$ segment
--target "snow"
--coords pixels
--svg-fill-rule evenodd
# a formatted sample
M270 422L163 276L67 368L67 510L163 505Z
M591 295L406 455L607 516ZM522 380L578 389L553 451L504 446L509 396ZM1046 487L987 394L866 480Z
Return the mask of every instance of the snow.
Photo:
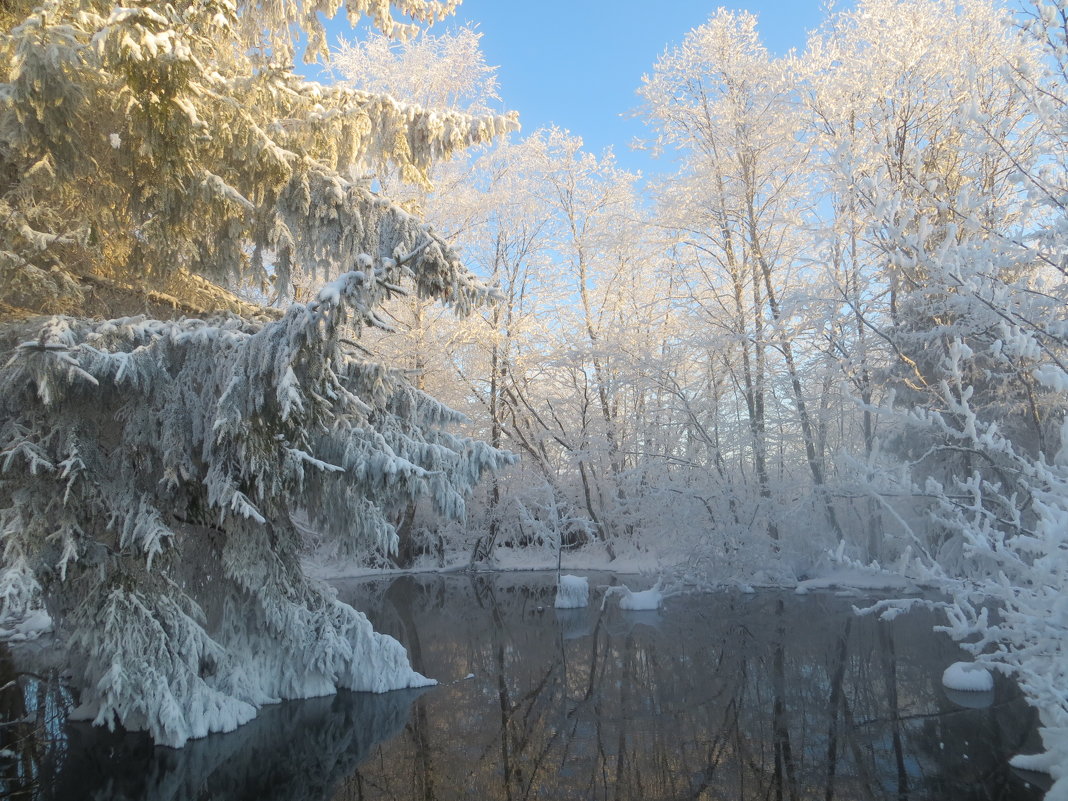
M587 577L560 575L555 603L555 609L570 609L587 607L589 602L589 586Z
M955 662L943 671L942 682L945 687L954 690L972 692L990 692L993 688L993 678L990 672L983 666L968 662Z
M444 564L436 557L424 559L407 568L385 568L369 567L357 557L340 559L327 549L320 553L307 553L301 558L306 575L327 581L378 575L410 574L461 571L472 569L502 572L557 571L557 554L555 548L513 548L497 546L490 562L475 566L470 564L470 549L458 548L443 553ZM602 542L595 542L574 551L565 552L563 559L563 569L569 571L601 571L621 575L646 575L674 569L676 563L658 554L618 549L615 558L608 554Z
M1054 779L1054 783L1046 793L1045 801L1068 801L1068 727L1060 725L1045 725L1039 730L1045 752L1038 754L1023 754L1015 756L1009 761L1015 769L1046 773ZM1044 723L1048 723L1052 718L1061 717L1047 711L1039 711Z
M333 600L318 619L298 613L287 617L284 610L277 611L278 631L251 620L229 620L218 636L221 644L205 640L204 653L230 662L230 670L203 677L182 674L171 680L144 657L197 634L175 617L164 617L168 609L157 606L154 611L177 636L168 639L163 625L148 629L127 615L108 627L115 637L102 644L100 655L91 658L108 660L103 679L94 686L81 688L81 704L70 717L112 727L117 720L129 731L147 730L156 744L176 748L214 732L231 732L255 717L260 707L286 699L302 699L330 695L342 688L360 692L382 693L392 690L432 686L437 683L411 669L405 649L397 640L374 631L366 616L345 604ZM309 620L310 626L303 629L301 620Z
M1050 774L1053 763L1050 753L1042 753L1040 754L1020 754L1015 756L1010 759L1010 765L1016 769Z
M3 621L11 627L0 627L0 641L25 641L34 640L44 634L52 631L52 621L46 610L38 608L30 611L21 619L17 621Z
M628 611L644 611L657 610L662 606L664 597L660 590L659 583L653 587L644 591L634 592L623 585L619 605L620 609Z
M825 572L820 576L798 582L795 591L799 594L805 594L813 590L850 590L912 592L916 590L916 585L908 579L899 575L874 569L851 567L840 567Z
M956 706L965 709L987 709L993 706L996 700L995 691L962 691L944 687L943 691L947 699Z

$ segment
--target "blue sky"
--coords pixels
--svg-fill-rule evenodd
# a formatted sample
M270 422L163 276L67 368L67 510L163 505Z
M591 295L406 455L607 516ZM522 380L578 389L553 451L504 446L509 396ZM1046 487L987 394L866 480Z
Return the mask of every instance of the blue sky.
M504 108L518 110L526 133L553 123L582 137L588 150L598 153L612 145L621 166L650 173L668 167L630 150L630 141L647 133L641 121L623 116L638 105L637 91L643 73L649 72L659 55L669 46L680 42L685 33L705 21L720 5L757 14L763 41L775 55L803 47L807 31L816 28L822 19L821 0L747 0L735 4L705 0L483 0L464 0L456 16L440 26L477 24L488 63L497 66Z

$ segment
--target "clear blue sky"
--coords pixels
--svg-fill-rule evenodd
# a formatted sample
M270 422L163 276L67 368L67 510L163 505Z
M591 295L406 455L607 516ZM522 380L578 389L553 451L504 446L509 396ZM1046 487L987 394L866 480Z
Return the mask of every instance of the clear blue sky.
M599 153L607 146L612 146L622 167L650 172L664 167L629 149L632 140L647 134L641 121L624 116L639 103L636 94L641 79L667 47L679 43L688 31L704 22L720 5L757 14L763 43L776 55L803 48L807 32L820 25L822 0L739 0L733 3L708 0L463 0L456 16L440 26L475 24L483 35L482 46L488 63L499 67L500 91L505 108L518 110L525 133L553 123L582 137L588 150Z

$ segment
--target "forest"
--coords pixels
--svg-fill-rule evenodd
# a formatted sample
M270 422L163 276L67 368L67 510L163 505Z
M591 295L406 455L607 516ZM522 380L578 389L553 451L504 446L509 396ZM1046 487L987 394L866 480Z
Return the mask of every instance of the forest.
M887 618L923 604L971 659L1014 679L1040 716L1045 753L1027 762L1060 780L1068 768L1068 236L1068 4L1059 0L862 0L830 10L801 51L775 57L762 45L755 15L720 8L648 66L634 104L649 133L641 145L673 166L652 177L630 173L562 128L522 131L472 28L447 26L455 1L346 0L345 13L374 24L353 42L330 40L321 20L341 10L340 0L147 0L121 7L99 0L15 0L0 7L0 629L25 640L43 620L63 643L83 719L142 731L170 746L247 723L267 704L345 689L383 691L433 683L412 668L405 652L315 576L346 571L615 565L656 571L675 587L787 586L840 567L905 578L938 595L881 601L873 611ZM293 63L329 60L332 80L309 80ZM1047 798L1068 798L1068 777Z

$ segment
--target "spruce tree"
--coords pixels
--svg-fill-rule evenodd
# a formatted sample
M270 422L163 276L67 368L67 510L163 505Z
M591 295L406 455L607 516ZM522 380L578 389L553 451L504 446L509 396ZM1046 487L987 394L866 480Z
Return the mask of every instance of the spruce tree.
M411 385L403 372L369 361L357 338L366 326L387 326L375 308L397 292L439 298L463 313L489 294L429 227L374 192L365 175L385 164L422 183L431 161L515 127L514 117L477 117L408 105L391 97L310 82L292 70L296 34L304 32L307 60L326 54L320 12L332 16L340 2L183 0L114 6L100 0L51 0L38 5L4 4L0 37L0 541L0 615L10 618L44 602L67 646L83 714L100 724L147 730L158 743L174 745L246 722L262 704L347 688L380 691L422 683L397 642L374 633L365 618L301 572L301 533L311 528L349 550L395 547L392 514L424 495L444 514L462 515L465 489L510 456L446 430L461 417ZM369 15L384 34L411 34L392 14L427 23L446 15L456 3L419 0L348 0L349 18ZM309 302L286 304L295 270L328 283Z

